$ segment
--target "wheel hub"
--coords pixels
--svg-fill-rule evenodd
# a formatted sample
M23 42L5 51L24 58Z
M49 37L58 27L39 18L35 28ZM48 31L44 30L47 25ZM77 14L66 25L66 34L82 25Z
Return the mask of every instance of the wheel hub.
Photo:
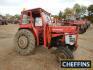
M27 47L28 43L27 37L26 36L22 36L20 37L19 38L18 43L20 48L25 49Z

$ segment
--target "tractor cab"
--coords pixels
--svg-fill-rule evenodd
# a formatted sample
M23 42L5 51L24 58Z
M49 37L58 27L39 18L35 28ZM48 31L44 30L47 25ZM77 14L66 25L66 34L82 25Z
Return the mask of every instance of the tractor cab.
M44 26L45 23L50 24L51 22L51 20L50 13L49 13L44 10L40 8L35 8L37 9L26 10L21 12L22 16L21 14L21 22L22 20L21 24L29 25L29 24L33 25L35 27L40 27ZM32 23L33 23L34 24L32 24Z
M21 12L22 16L21 14L21 22L22 20L21 24L29 25L29 24L33 25L35 27L40 27L44 26L44 23L48 23L51 22L50 15L51 14L47 12L40 8L35 8L37 9L26 10ZM32 24L32 23L33 23L34 24Z
M43 44L44 43L44 28L46 25L50 25L51 23L50 13L47 12L46 11L40 8L32 9L31 10L26 10L21 12L22 15L21 15L21 23L20 23L20 29L22 29L22 28L32 29L32 30L34 29L34 31L33 32L35 32L34 34L35 34L35 36L37 36L38 37L38 42L37 42L38 44ZM35 32L36 31L36 32Z
M17 33L16 32L15 40L16 46L15 44L16 48L16 49L20 54L25 55L29 54L33 52L36 46L43 45L44 45L45 49L46 47L50 48L55 47L59 49L57 50L65 50L60 52L64 52L62 53L67 54L70 56L67 56L66 57L67 58L72 58L73 56L72 53L70 52L76 49L77 47L78 30L76 26L63 26L53 25L52 21L51 23L51 17L50 19L51 14L45 11L44 9L40 8L35 8L37 9L26 10L22 11L21 14L21 20L20 27ZM72 55L71 57L70 55L71 55ZM65 58L65 55L64 57Z

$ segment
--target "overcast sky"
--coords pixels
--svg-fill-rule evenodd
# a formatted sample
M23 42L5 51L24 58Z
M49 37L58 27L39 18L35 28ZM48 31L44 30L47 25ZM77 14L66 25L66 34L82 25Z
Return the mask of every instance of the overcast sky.
M7 14L7 13L12 15L19 14L20 14L20 13L23 9L24 8L28 9L40 7L44 9L53 14L58 14L59 10L63 11L64 9L68 7L70 8L74 7L72 6L77 3L81 5L90 6L88 5L93 4L93 0L0 0L0 13L3 14Z

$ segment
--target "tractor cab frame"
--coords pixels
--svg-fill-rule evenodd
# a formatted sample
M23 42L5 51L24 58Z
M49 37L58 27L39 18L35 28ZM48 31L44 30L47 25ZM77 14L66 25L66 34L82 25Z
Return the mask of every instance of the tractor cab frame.
M17 50L20 54L25 55L29 54L34 50L35 46L42 45L44 45L45 49L46 47L50 48L55 47L59 49L60 47L61 51L61 52L65 52L63 53L67 56L66 58L70 58L74 57L70 55L72 55L71 52L72 51L76 49L77 47L78 32L78 28L75 26L62 26L54 25L51 21L51 17L50 19L51 14L45 11L44 9L40 8L35 8L37 9L26 10L21 12L21 20L20 27L16 35L15 40L16 45L17 49ZM69 56L67 55L65 54L69 54ZM62 51L63 49L64 51ZM65 58L65 56L63 57Z

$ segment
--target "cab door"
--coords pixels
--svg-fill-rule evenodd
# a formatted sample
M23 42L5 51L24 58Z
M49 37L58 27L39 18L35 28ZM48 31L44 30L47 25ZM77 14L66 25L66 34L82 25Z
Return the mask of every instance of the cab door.
M31 11L24 11L23 13L22 11L21 20L20 28L30 28L31 29L32 28L31 15Z
M38 33L39 40L39 44L42 45L43 45L43 41L44 43L43 39L44 35L43 37L43 20L41 14L42 13L38 13L34 15L37 15L34 17L35 27Z

